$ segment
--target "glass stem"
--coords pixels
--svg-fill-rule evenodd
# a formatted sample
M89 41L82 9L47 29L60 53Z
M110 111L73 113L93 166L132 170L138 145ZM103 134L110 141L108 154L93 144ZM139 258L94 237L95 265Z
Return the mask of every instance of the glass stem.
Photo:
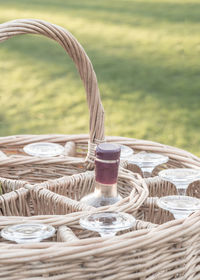
M142 168L142 174L144 178L147 178L152 176L152 174L153 168Z
M177 186L177 189L178 195L185 196L186 194L187 187L179 186Z
M102 236L100 237L112 237L116 235L116 232L109 232L105 231L104 232L100 232L98 233Z

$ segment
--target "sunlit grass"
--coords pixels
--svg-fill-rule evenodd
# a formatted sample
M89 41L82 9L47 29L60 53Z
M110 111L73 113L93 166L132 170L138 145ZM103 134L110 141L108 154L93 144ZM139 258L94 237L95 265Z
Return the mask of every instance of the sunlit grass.
M21 0L0 0L0 22L20 18L40 18L59 25L69 30L84 47L93 64L99 83L102 99L106 114L106 134L147 139L179 147L200 155L199 147L200 143L199 125L200 113L199 107L200 101L200 67L199 58L200 54L199 23L200 5L199 1L163 0L148 0L144 1L136 0L114 0L110 1L102 0L70 0L66 1L56 0L31 1ZM59 45L47 39L36 36L23 36L9 40L0 45L1 101L0 122L1 136L24 133L88 133L88 114L84 89L73 64Z

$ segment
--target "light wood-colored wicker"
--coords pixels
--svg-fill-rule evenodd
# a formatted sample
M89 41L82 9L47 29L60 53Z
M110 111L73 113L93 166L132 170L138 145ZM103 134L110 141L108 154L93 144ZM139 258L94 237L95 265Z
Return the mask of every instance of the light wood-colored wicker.
M200 238L199 234L200 218L200 213L198 212L186 219L170 221L160 225L156 225L148 222L138 221L134 227L128 232L122 233L112 238L101 238L91 232L81 229L78 222L81 216L88 212L76 212L66 215L48 215L27 217L23 217L23 222L40 222L50 224L57 228L57 233L55 237L42 243L26 244L12 244L9 242L0 242L0 271L1 279L5 280L22 279L32 279L36 280L43 279L48 276L48 279L68 279L71 277L74 279L107 279L105 280L116 279L179 279L198 280L200 275L199 260L199 246ZM16 224L22 222L22 217L15 217L1 217L0 222L0 228L10 224Z
M159 209L156 203L157 197L175 193L174 185L162 181L156 175L161 168L189 167L200 168L200 159L188 152L172 147L154 142L122 137L104 137L104 115L95 74L89 59L78 42L69 32L58 26L39 20L23 20L9 22L0 25L0 41L4 41L13 36L26 33L43 35L56 41L63 47L75 63L86 90L87 98L90 114L90 135L19 135L0 138L0 177L0 182L3 193L0 197L0 228L18 223L41 222L55 226L57 230L55 237L40 243L26 244L16 244L0 239L0 280L17 280L21 279L38 280L46 279L57 280L68 279L89 280L126 280L130 279L145 280L170 280L174 279L185 280L200 280L200 237L199 233L200 221L200 212L195 213L186 219L176 220L166 211ZM123 198L120 202L109 207L101 208L97 211L107 210L124 211L134 215L138 219L135 225L130 231L122 232L110 239L98 237L96 233L81 229L79 222L80 217L97 210L78 201L83 196L94 189L94 172L88 170L93 169L94 151L97 144L104 141L115 142L129 146L136 152L143 151L160 153L169 156L169 162L155 169L153 178L143 180L140 176L141 172L139 168L124 162L121 168L118 183L118 189ZM66 147L63 156L52 158L36 158L25 155L22 149L24 145L39 141L47 141L61 144ZM188 190L189 195L200 197L199 182L192 183Z

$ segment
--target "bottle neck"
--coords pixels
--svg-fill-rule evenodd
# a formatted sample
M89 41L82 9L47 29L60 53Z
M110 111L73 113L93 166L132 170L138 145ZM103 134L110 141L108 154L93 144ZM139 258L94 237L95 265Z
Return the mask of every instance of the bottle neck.
M95 184L95 193L96 197L116 197L118 196L117 187L117 183L113 184L103 184L96 181Z

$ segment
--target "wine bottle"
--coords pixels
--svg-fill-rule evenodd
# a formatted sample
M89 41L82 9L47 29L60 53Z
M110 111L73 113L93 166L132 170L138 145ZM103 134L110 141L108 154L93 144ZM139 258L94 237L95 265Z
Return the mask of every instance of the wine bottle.
M121 149L119 145L108 143L102 143L97 146L96 150L95 169L95 188L94 192L90 194L83 197L81 201L91 206L98 207L105 206L113 204L122 199L122 197L118 194L117 189L117 184L118 172L120 160L120 155Z

